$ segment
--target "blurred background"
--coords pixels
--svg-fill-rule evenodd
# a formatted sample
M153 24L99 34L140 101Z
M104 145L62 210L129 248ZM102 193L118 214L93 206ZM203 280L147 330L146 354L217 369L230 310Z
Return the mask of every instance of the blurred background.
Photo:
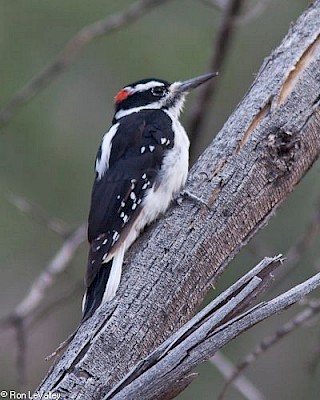
M81 51L69 68L17 112L0 131L0 264L1 268L0 291L0 318L9 315L28 293L31 284L53 258L69 234L86 221L93 178L93 163L101 137L109 127L113 113L113 97L122 86L144 77L157 77L171 81L187 79L206 72L223 12L210 1L166 1L129 26L91 42ZM4 107L16 92L56 57L70 38L86 25L127 9L134 2L125 0L56 1L18 0L10 1L0 0L0 108ZM221 68L214 98L202 129L192 149L193 162L212 140L248 89L262 62L281 41L291 24L310 3L306 0L246 0L245 16L238 19L227 56ZM15 363L26 363L26 389L35 389L51 365L43 359L74 330L80 318L82 286L88 246L84 243L79 247L67 268L41 301L42 312L26 328L26 336L9 327L0 326L0 389L17 390L19 373ZM316 322L310 326L299 329L274 346L244 373L266 399L319 399L320 373L318 364L313 363L320 344L320 325ZM304 236L320 207L319 162L311 170L264 230L238 255L217 285L217 290L209 293L207 301L264 257L287 252ZM223 352L232 362L237 363L265 336L271 334L302 309L297 306L292 310L261 324L235 340ZM225 382L215 367L209 361L198 368L199 376L178 399L214 399ZM311 276L320 265L319 235L308 242L308 248L292 273L267 295L272 296ZM182 121L187 128L197 98L194 92L188 99ZM246 398L231 387L224 398L235 400ZM25 360L21 358L18 346L24 350ZM52 302L54 306L46 308Z

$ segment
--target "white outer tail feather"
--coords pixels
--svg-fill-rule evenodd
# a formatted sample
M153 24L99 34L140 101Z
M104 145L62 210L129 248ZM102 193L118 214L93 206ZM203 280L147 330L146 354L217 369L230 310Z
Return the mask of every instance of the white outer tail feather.
M106 302L110 301L114 298L120 282L122 271L122 266L124 257L125 249L125 241L120 247L119 249L115 254L113 258L112 265L110 273L102 301L100 306ZM104 267L102 264L102 268Z
M106 302L110 301L114 298L120 282L122 271L122 267L124 255L126 249L125 242L119 247L119 249L115 254L112 260L112 265L110 273L102 301L99 308ZM86 301L87 293L86 291L82 300L82 312L84 312L85 305ZM102 263L101 268L105 268Z
M85 290L85 292L82 300L82 314L84 311L86 300L87 294Z

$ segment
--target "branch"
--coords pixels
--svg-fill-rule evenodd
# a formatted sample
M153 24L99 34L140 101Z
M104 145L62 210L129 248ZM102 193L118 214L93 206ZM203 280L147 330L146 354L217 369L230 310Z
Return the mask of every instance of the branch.
M0 112L0 127L6 124L18 110L22 106L30 100L67 69L84 47L96 38L109 34L131 24L144 15L151 9L169 0L139 0L122 13L113 15L107 18L86 26L79 31L67 44L59 55L46 67L31 79L9 102Z
M179 385L183 382L193 368L215 354L218 350L240 334L256 324L296 303L313 290L320 286L320 272L317 275L270 301L259 304L248 311L222 324L216 323L221 321L221 317L225 318L223 307L212 313L208 313L205 320L200 325L197 316L188 323L196 328L186 335L181 335L181 341L177 341L172 345L169 340L163 345L140 363L138 372L134 369L134 377L131 381L130 372L126 378L109 393L102 400L123 400L133 398L139 398L140 400L163 399L169 400L175 397L177 393L176 388L180 389ZM224 306L228 309L234 310L234 304L238 301L237 297L242 297L241 293ZM250 286L254 287L260 283L252 279L246 289L250 292Z
M272 278L272 273L276 268L280 266L283 260L281 255L271 258L265 258L254 268L216 298L187 323L177 332L168 339L146 358L137 364L121 382L117 385L105 396L104 400L108 400L112 398L117 398L117 395L141 398L138 392L134 397L127 392L127 388L137 383L139 385L140 377L147 371L149 372L156 364L156 370L160 361L177 350L180 358L184 359L189 352L204 341L207 336L215 329L219 330L228 321L241 314L252 302L252 301L268 287ZM161 398L158 393L149 393L142 399L153 398ZM179 346L185 344L190 350L184 350L180 353ZM171 389L172 387L176 397L180 388L175 389L175 384L172 382ZM160 377L166 379L167 374L160 371ZM176 376L172 378L177 382L184 381ZM176 364L174 363L170 365L170 372Z
M144 235L137 240L126 257L126 265L117 295L113 301L103 306L87 321L79 329L66 351L53 367L38 389L44 392L54 391L63 394L64 398L91 399L101 398L115 386L138 361L142 360L190 319L217 278L243 246L262 228L318 158L320 153L320 89L318 80L320 56L320 0L316 0L290 29L289 33L277 49L266 59L248 93L228 120L213 142L202 155L190 172L186 190L201 197L208 207L203 207L185 198L180 206L173 206L162 220L148 229ZM225 330L236 328L249 322L245 316ZM271 310L262 306L251 316L262 317L261 312Z

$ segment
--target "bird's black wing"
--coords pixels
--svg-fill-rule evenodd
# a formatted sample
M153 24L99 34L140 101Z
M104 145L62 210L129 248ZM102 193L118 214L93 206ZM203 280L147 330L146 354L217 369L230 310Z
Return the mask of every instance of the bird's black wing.
M174 139L171 127L171 120L166 113L160 110L145 110L121 118L117 132L113 138L109 160L109 166L100 179L95 180L93 188L89 218L88 237L90 245L86 282L87 288L91 285L101 267L102 262L106 260L111 251L123 241L134 222L141 212L143 198L146 192L155 184L166 150L173 147Z

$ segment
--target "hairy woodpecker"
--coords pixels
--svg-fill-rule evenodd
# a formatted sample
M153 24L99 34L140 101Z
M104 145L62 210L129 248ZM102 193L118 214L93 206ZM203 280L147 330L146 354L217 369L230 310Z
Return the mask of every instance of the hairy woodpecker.
M167 209L173 197L184 185L187 177L189 141L187 135L178 118L182 109L187 92L217 75L212 73L204 75L182 82L171 83L158 79L144 79L124 87L115 97L115 112L111 127L102 140L96 159L95 167L96 175L93 187L89 217L88 238L90 245L86 278L86 292L83 299L83 321L91 317L97 308L114 297L120 282L124 253L135 240L141 231Z

